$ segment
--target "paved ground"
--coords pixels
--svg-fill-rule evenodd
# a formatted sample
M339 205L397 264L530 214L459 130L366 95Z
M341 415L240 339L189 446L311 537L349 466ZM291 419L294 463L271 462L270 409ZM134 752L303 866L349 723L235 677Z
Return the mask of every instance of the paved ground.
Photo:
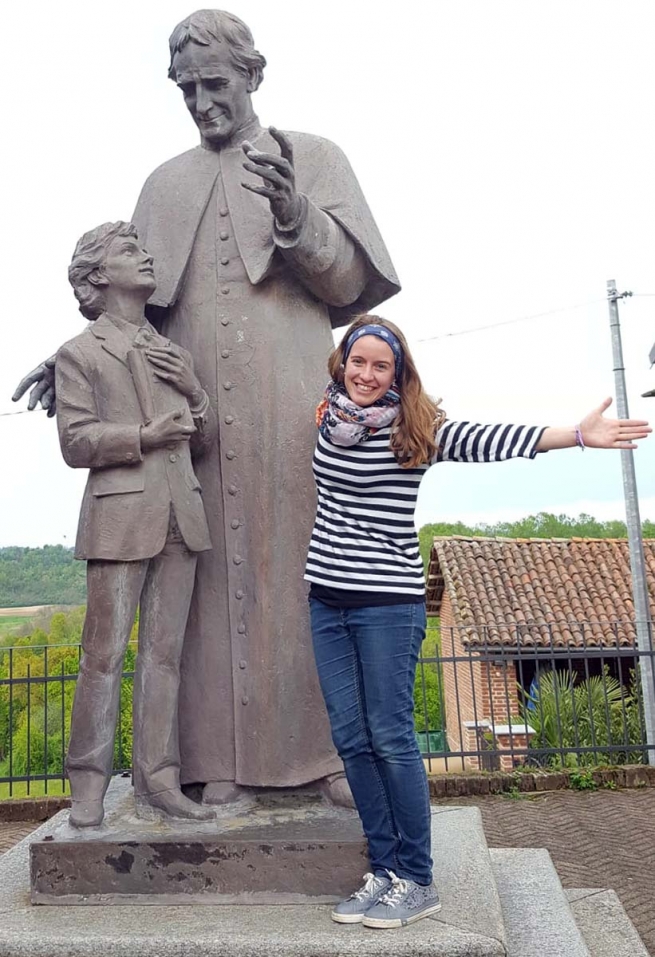
M544 847L548 849L565 888L598 887L614 889L651 954L655 957L655 788L639 790L584 792L565 791L518 797L492 796L440 801L441 804L475 805L480 808L488 842L490 847Z
M616 891L650 953L655 957L655 788L650 789L583 793L565 791L517 797L489 796L437 802L442 804L475 805L480 808L489 845L493 847L545 847L549 850L563 885L568 888L593 887L611 888ZM28 822L0 823L0 853L4 852L30 832L37 825Z
M38 825L32 822L15 822L9 823L0 821L0 854L4 853L28 834Z

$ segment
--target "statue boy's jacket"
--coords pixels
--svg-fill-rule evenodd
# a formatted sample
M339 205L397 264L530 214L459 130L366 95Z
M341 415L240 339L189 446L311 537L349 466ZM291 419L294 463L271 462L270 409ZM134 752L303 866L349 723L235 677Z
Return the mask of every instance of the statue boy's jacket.
M185 544L193 552L212 548L198 481L192 465L189 441L180 441L169 447L141 451L140 428L145 420L129 361L132 342L104 313L80 334L60 348L56 361L57 417L62 453L70 467L90 469L80 515L75 553L77 559L132 561L153 557L161 552L167 537L172 506ZM156 414L180 410L188 403L171 384L150 375L153 408ZM207 418L214 420L209 409L195 436L198 451L212 440ZM148 324L148 338L152 345L166 346L167 341Z

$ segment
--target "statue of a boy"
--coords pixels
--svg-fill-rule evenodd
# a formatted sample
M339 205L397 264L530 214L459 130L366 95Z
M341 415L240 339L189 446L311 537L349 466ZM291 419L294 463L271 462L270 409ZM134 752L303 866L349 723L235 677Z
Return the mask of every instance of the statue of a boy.
M141 247L133 224L120 222L101 225L79 239L68 273L82 313L92 324L58 351L56 367L57 415L60 443L64 458L70 467L90 469L79 522L75 557L87 560L88 606L82 641L83 653L74 701L67 767L72 793L71 823L78 827L98 825L104 817L103 799L111 774L123 660L138 605L140 609L138 654L134 682L133 774L137 804L151 805L176 818L209 819L214 813L183 796L179 782L178 699L181 654L195 576L197 553L212 548L204 508L191 457L202 452L215 440L216 422L207 396L196 378L189 353L159 334L145 318L144 305L155 289L152 257Z

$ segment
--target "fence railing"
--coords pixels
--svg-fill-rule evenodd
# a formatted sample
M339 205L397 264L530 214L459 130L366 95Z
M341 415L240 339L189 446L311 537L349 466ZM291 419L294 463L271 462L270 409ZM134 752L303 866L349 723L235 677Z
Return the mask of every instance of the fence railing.
M71 711L81 655L80 644L23 645L0 648L0 798L6 797L59 794L66 790L65 758L70 730ZM132 722L132 684L136 643L130 643L126 653L121 685L121 697L113 763L116 774L130 769L131 762Z
M465 629L442 626L425 644L418 665L414 697L417 739L429 770L496 769L511 770L517 767L580 767L609 764L646 763L655 752L655 729L646 729L643 701L643 680L655 681L655 657L652 623L648 623L649 647L635 648L634 623L606 622L577 624L528 626L512 629L495 625ZM60 793L65 789L65 760L74 690L79 668L79 644L24 645L0 648L0 797ZM125 659L113 766L116 773L130 770L132 734L131 696L136 644L130 644Z
M441 627L433 653L425 654L419 661L414 701L423 699L427 720L420 730L442 730L445 741L441 748L422 748L429 770L495 769L510 770L520 767L572 768L606 764L647 763L655 751L655 728L646 729L643 696L643 680L655 683L655 657L652 622L647 624L648 646L637 649L634 622L607 621L513 626Z

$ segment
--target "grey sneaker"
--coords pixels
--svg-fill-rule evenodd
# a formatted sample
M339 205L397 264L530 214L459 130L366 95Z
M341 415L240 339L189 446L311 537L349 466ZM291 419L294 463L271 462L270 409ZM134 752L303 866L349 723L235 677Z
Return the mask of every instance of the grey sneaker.
M334 921L344 923L358 923L362 921L365 913L373 905L384 892L391 888L391 880L385 877L377 876L368 872L364 877L364 884L348 898L337 904L332 912L331 916Z
M393 872L389 872L393 884L366 912L362 920L364 926L374 928L395 928L405 926L426 917L433 915L441 910L441 904L434 885L422 886L410 880L398 878Z

